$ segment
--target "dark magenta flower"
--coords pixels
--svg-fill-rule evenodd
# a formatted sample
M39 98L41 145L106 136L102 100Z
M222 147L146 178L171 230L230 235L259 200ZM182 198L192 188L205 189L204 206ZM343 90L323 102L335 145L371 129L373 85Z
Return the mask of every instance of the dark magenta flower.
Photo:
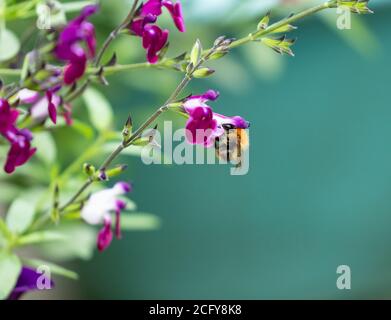
M126 203L117 197L131 191L131 187L128 183L122 182L118 182L112 188L99 191L92 194L84 206L81 212L81 216L87 223L95 225L103 223L103 227L99 232L97 238L97 246L99 251L105 250L110 244L113 238L111 213L115 213L116 220L115 223L115 234L117 238L121 238L120 225L120 212L126 207Z
M10 149L9 149L4 167L5 172L10 173L14 171L16 167L25 164L32 156L35 152L37 148L31 148L31 143L32 137L31 132L27 129L18 129L15 125L17 119L19 114L17 110L11 108L7 100L3 99L0 99L0 133L10 144Z
M148 62L152 63L156 63L158 60L158 54L160 50L164 47L167 41L169 32L166 30L162 30L156 25L146 25L144 29L143 40L143 46L147 51L147 58Z
M112 241L113 235L111 223L111 218L105 215L104 220L104 225L102 229L98 232L97 241L97 247L99 251L103 251L108 248Z
M163 0L162 3L168 10L170 13L177 28L180 32L185 32L186 30L183 16L181 3L178 0L175 4L171 1L169 1Z
M5 135L10 130L12 130L18 117L19 113L17 110L11 108L7 100L3 99L0 99L0 134Z
M64 71L63 75L64 83L68 85L72 84L78 79L83 76L84 73L86 69L87 63L87 58L82 48L80 47L76 47L75 49L74 47L75 54L74 58L70 59L68 64L64 67Z
M60 34L54 52L57 58L68 62L64 70L64 82L67 84L71 84L84 74L86 67L88 58L92 58L95 54L96 44L95 29L92 23L88 22L87 18L98 10L98 5L89 5L83 9L80 15L74 19L70 21ZM88 52L86 53L82 45L83 43L87 46Z
M36 148L31 148L32 133L27 129L20 129L14 128L8 131L6 135L7 140L11 143L11 147L7 155L7 158L4 167L5 172L10 174L17 168L15 167L21 166L27 162L34 154L36 152Z
M162 6L166 7L170 13L176 26L180 32L184 32L185 28L183 16L180 2L178 0L175 4L171 1L157 0L149 0L141 7L135 19L130 23L129 28L133 34L142 38L143 47L147 50L147 61L151 63L157 63L159 51L166 45L168 39L169 31L165 29L163 30L155 24L158 18L162 13Z
M37 121L41 121L49 117L55 125L57 121L57 111L60 106L62 102L62 98L56 93L62 87L58 86L47 90L44 96L40 96L39 92L27 89L23 89L18 92L18 99L21 104L27 104L31 105L30 110L30 114L32 118ZM68 109L70 110L69 106L63 106L65 110L63 113L67 125L70 119L70 113L66 111Z
M189 143L198 144L208 147L213 145L216 137L218 137L224 134L224 130L228 125L230 128L245 129L249 128L249 123L240 116L228 117L220 114L214 113L211 107L205 103L208 101L213 101L217 99L220 94L214 90L210 90L201 95L188 97L183 104L184 109L189 118L186 124L186 136Z
M51 120L55 125L57 121L57 107L54 102L53 99L53 94L54 94L52 90L48 90L46 93L46 97L48 101L48 113Z
M18 300L25 293L35 290L39 290L38 284L40 277L44 277L42 274L38 273L33 269L28 267L23 267L19 276L16 284L13 290L9 295L8 300ZM51 280L46 278L44 281L50 283L50 287L54 287L54 283Z
M151 15L158 16L162 14L162 0L149 0L142 6L141 11L141 16L146 16L150 14Z

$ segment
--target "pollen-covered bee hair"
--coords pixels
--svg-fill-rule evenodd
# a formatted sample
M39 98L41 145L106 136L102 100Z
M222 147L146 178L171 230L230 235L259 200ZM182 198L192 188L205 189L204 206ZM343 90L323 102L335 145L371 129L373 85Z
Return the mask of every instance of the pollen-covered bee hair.
M216 156L224 162L234 164L237 168L241 167L242 163L242 155L247 149L249 145L249 140L248 135L245 129L237 128L231 124L223 124L224 134L219 137L215 138L215 144Z

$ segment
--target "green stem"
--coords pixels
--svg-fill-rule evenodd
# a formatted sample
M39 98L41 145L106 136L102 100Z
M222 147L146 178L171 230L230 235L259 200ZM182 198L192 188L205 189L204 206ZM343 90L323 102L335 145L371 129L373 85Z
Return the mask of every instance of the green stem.
M107 138L106 134L101 134L94 144L93 144L88 148L73 162L64 170L62 174L51 183L48 189L50 193L56 183L61 187L65 182L73 173L78 171L86 161L87 161L100 151L101 146L103 145ZM46 213L48 214L41 215L34 223L29 230L34 230L44 225L50 218L50 213ZM76 200L84 190L84 187L83 190L80 190L80 194L74 196ZM72 200L69 204L75 200L71 199ZM62 211L60 206L59 210Z
M83 93L88 87L91 82L92 77L96 75L100 68L102 58L106 50L107 50L111 43L120 33L133 19L136 13L137 5L139 0L134 0L132 7L129 13L122 23L114 29L106 39L97 54L94 60L93 67L89 72L87 72L88 76L84 83L72 93L64 99L68 102L72 101L78 97L83 94ZM90 71L93 70L93 72Z
M271 25L267 28L248 35L235 41L230 44L228 48L232 49L248 43L254 40L271 33L284 25L289 24L306 17L316 13L325 9L333 8L337 6L337 0L332 0L319 5L309 9L303 11L291 17L277 22ZM160 69L158 68L170 69L166 66L165 66L163 61L162 61L155 64L151 64L147 62L131 64L118 65L106 67L104 68L105 72L105 75L110 75L118 72L134 70L146 68L153 68ZM19 76L22 70L18 69L0 69L0 75L9 76ZM100 69L96 67L89 67L86 73L90 75L91 74L96 74ZM204 56L209 53L211 49L206 49L203 53Z
M160 115L162 113L168 109L167 105L172 102L178 97L180 93L188 84L191 81L193 72L198 68L201 63L205 62L214 51L215 48L211 48L203 51L203 57L196 66L193 67L191 71L187 72L185 76L166 102L151 115L132 135L128 140L122 142L106 159L99 168L99 170L106 170L114 160L124 149L132 144L146 128L152 124ZM300 19L325 9L335 7L337 4L337 0L332 0L304 11L275 23L271 25L267 28L256 32L233 42L229 46L229 48L234 48L247 43L258 39L261 37L271 33L284 25L292 23ZM147 63L138 63L140 64L120 65L104 68L109 73L153 66L156 67L160 67L159 63L154 65L151 65ZM60 212L62 212L79 198L83 193L94 181L93 179L89 178L81 187L64 205L60 207ZM89 69L87 72L91 74L97 71L97 67L103 53L99 53L97 58L97 62L95 62L95 68ZM112 40L110 36L103 46L101 52L104 52L107 47L106 42L110 43ZM73 172L73 168L76 168L76 164L71 166L70 172ZM81 166L80 161L76 161L77 167Z
M140 0L134 0L133 3L132 7L129 13L122 23L113 30L107 38L99 51L96 56L94 63L94 67L98 67L99 66L104 53L107 49L111 43L120 33L133 19L137 9L138 1Z
M21 74L21 69L7 69L1 68L0 71L0 75L3 76L12 76L19 77Z
M61 214L61 212L62 212L70 205L79 198L79 197L93 182L93 180L92 179L88 179L82 186L64 205L59 208Z
M119 154L126 148L130 146L142 133L145 129L149 127L160 115L168 109L168 104L169 104L175 101L184 88L188 85L192 78L193 73L197 70L200 65L206 61L216 48L212 48L209 53L204 56L192 69L187 72L185 76L170 96L163 105L156 110L145 122L134 132L128 140L122 142L104 161L100 167L98 171L105 171ZM83 193L94 181L90 177L76 193L76 194L62 206L60 208L60 212L62 212L70 205L80 197Z
M67 167L59 177L58 180L60 186L74 173L78 171L82 167L85 162L89 160L99 152L101 147L105 143L107 139L107 135L103 133L102 133L96 141L71 164Z
M191 79L191 75L187 74L176 88L173 93L164 104L164 105L159 108L138 128L127 141L122 142L104 161L100 167L98 171L102 171L106 170L115 159L122 151L133 143L143 131L159 117L164 111L168 110L167 105L175 100L183 89L187 86ZM64 205L60 207L60 212L62 212L82 195L85 190L94 182L92 179L88 179L76 193ZM192 70L196 70L197 66Z
M12 233L8 228L6 225L6 224L3 219L3 218L0 217L0 231L8 241L11 241L14 237Z

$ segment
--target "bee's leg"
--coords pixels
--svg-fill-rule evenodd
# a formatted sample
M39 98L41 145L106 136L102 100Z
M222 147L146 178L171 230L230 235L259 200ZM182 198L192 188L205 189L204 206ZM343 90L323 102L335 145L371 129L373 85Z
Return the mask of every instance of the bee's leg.
M242 156L241 139L241 129L238 129L237 132L237 152L238 162L236 166L236 168L240 168L242 165L241 156Z
M218 159L220 159L220 139L221 138L217 137L215 139L215 154Z
M226 151L227 161L229 164L231 160L230 153L230 141L229 132L227 132L226 137L227 150Z

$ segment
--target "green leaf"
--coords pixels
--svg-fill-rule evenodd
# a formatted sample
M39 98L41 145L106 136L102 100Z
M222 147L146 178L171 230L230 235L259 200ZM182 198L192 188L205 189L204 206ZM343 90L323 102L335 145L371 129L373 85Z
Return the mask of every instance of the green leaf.
M77 273L73 271L53 263L41 260L35 259L23 259L23 264L35 268L37 268L43 265L48 266L51 272L51 273L66 277L75 280L77 280L79 277Z
M0 185L0 191L1 189L0 196L0 203L4 204L8 204L10 202L14 199L15 199L17 195L21 192L21 189L17 186L11 183L5 182L1 182Z
M86 260L91 259L96 245L96 229L86 224L81 224L79 222L68 223L64 223L55 228L68 237L55 243L44 243L39 246L41 253L52 260L63 261L74 259L81 259Z
M13 232L21 234L30 226L33 220L38 202L40 200L41 190L33 190L28 192L17 198L12 202L10 207L7 213L6 219L6 223L9 229Z
M85 92L83 96L89 115L91 121L95 128L96 128L100 131L105 131L109 129L113 121L113 113L112 108L106 98L97 90L90 87Z
M2 243L0 244L5 245L6 240L11 240L13 239L13 235L11 231L10 231L2 218L0 216L0 235L2 242Z
M5 247L7 242L4 235L1 233L0 234L0 250L1 250Z
M75 119L74 118L71 128L78 132L82 135L87 139L92 139L94 136L94 132L93 128L89 125L79 120Z
M20 48L20 44L19 40L15 34L11 31L6 29L0 29L0 44L1 42L0 51L0 61L6 61L14 57L18 52Z
M31 233L19 238L17 241L17 245L19 246L28 245L46 242L50 242L64 240L68 237L64 234L59 232L53 231L41 231L37 232Z
M9 253L5 251L0 251L0 300L6 299L14 287L16 283L21 270L21 263L19 259L15 254Z
M51 166L54 162L56 160L57 150L55 142L53 136L48 132L38 132L34 134L34 144L37 148L37 157L43 161L46 165Z
M154 230L160 227L160 220L156 215L148 213L131 213L129 214L125 214L121 215L121 229L124 230L130 231L131 230Z

